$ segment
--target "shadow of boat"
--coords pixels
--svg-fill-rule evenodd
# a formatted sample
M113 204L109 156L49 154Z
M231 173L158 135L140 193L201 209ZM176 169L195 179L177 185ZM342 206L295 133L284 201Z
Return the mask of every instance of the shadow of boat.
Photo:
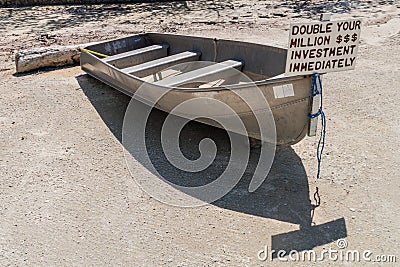
M276 251L283 250L287 252L294 250L300 251L309 250L317 246L329 243L347 236L345 220L342 218L313 227L311 213L314 207L311 203L307 175L301 160L291 147L278 147L271 170L263 184L253 193L248 193L248 186L258 161L260 150L256 149L251 150L249 163L243 177L235 187L226 195L211 204L222 208L299 225L299 230L272 236L272 242L271 249ZM217 154L216 159L206 170L196 173L186 173L176 168L168 162L163 152L160 135L162 123L168 114L154 108L148 119L146 129L146 147L150 158L156 170L168 180L179 185L190 186L197 186L207 184L223 172L229 160L230 154L230 144L228 134L223 130L193 121L189 122L180 133L180 147L183 154L190 159L195 159L200 156L198 145L201 140L208 137L214 141L217 147ZM104 122L117 139L122 143L122 130L125 111L131 98L85 74L77 77L79 85ZM137 161L141 162L141 155L132 154Z

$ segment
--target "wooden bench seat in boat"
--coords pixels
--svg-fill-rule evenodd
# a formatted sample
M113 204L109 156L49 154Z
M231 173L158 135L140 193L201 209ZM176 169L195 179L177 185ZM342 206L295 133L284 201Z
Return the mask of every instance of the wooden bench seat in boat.
M175 87L184 85L189 84L195 82L199 82L203 81L206 82L210 82L215 80L216 84L215 86L220 85L219 81L221 80L221 75L225 72L229 71L232 68L236 68L238 69L242 67L242 62L234 60L229 60L201 68L191 71L168 77L158 81L154 82L155 84L163 86L168 86Z
M139 64L160 58L168 56L168 51L169 45L165 43L158 45L153 45L137 49L107 57L102 60L118 68L127 68L127 67Z
M131 74L138 77L142 77L147 76L151 74L154 74L164 69L181 63L198 60L201 54L200 52L193 52L187 51L184 52L165 57L157 59L140 64L130 67L122 69L123 72Z

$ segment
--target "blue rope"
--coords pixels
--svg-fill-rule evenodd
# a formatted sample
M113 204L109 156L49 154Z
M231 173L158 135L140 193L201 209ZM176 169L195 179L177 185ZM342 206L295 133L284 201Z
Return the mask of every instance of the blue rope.
M310 94L313 97L319 94L321 95L320 98L320 105L319 109L316 113L312 114L308 114L309 119L310 118L315 118L319 116L321 116L321 122L322 126L318 143L317 150L317 156L318 164L317 179L321 178L320 177L321 167L322 156L325 144L326 124L326 119L325 114L323 110L323 105L322 82L321 77L318 73L314 73L313 75L312 73L312 83L311 87Z

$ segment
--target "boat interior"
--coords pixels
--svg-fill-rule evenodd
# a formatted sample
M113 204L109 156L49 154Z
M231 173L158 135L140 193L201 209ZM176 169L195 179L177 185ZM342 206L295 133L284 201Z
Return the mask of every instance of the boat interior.
M119 71L133 76L143 81L153 83L162 86L199 88L215 87L232 84L238 84L251 81L260 82L273 78L282 77L285 67L286 49L258 44L218 39L169 34L150 33L136 35L92 45L85 48L83 50L97 57L104 63L115 68ZM240 73L244 73L251 79L243 80Z

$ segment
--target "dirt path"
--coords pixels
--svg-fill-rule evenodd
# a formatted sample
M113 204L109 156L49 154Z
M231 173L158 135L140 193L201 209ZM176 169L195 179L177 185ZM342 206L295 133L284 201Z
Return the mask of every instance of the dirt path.
M69 44L109 38L142 31L165 31L250 41L285 46L287 41L289 22L304 20L319 10L318 2L300 7L289 3L273 8L273 2L236 1L229 5L217 1L206 9L201 4L189 3L189 11L185 6L168 4L156 6L149 4L123 6L45 7L14 10L0 9L1 28L0 49L0 179L0 265L44 265L217 266L258 266L271 264L257 260L257 252L264 248L313 249L317 252L336 247L335 239L345 237L349 249L397 256L400 261L399 201L400 133L400 95L397 91L400 80L400 23L399 8L394 3L346 5L340 2L330 7L338 12L335 17L360 16L365 19L356 71L329 74L324 77L325 107L328 120L327 144L324 156L322 178L319 183L323 203L315 212L314 222L319 226L297 231L310 221L309 205L314 188L316 138L307 138L292 148L279 150L269 178L256 193L248 194L246 181L241 182L232 192L216 203L195 209L176 208L159 203L138 188L126 167L120 142L122 118L129 98L87 76L77 67L13 76L12 54L14 49L50 44ZM210 129L193 124L192 132L200 136ZM138 162L134 175L141 175L145 168ZM152 119L156 124L162 118L162 113L155 113ZM326 260L323 265L334 263Z

